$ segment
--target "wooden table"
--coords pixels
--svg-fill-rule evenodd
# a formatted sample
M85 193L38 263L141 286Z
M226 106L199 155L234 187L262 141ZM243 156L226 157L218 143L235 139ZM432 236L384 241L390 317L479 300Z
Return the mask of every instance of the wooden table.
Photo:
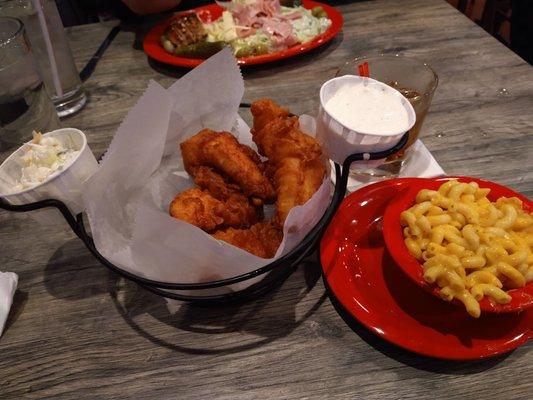
M104 399L117 398L153 399L160 398L198 399L309 398L391 399L418 398L477 399L525 399L533 395L533 342L507 355L480 362L456 363L426 358L401 350L369 334L360 324L343 320L325 292L316 259L310 259L280 288L249 304L219 308L182 307L174 316L168 312L164 300L117 278L95 260L64 224L40 226L27 216L0 212L0 269L18 272L20 280L7 328L0 342L0 398ZM438 73L441 81L423 129L424 142L448 173L484 177L507 185L533 197L533 118L533 68L443 1L411 0L386 0L338 5L345 18L344 32L328 46L298 58L268 66L243 70L246 83L245 101L267 96L291 107L295 113L316 111L319 85L334 74L336 67L351 57L379 52L411 54L430 63ZM151 66L143 52L132 48L134 33L121 32L108 50L86 85L90 102L83 111L63 123L84 130L96 155L103 153L122 118L143 92L149 79L154 79L167 86L186 71ZM114 24L106 23L79 27L69 30L73 51L81 68Z

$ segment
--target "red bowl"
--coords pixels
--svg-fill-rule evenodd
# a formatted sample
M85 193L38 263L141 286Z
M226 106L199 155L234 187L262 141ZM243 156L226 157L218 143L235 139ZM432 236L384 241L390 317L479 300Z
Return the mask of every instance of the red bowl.
M423 268L419 261L410 254L404 243L403 229L400 223L400 214L415 204L415 197L422 188L437 190L445 181L456 178L461 182L477 182L480 187L492 189L487 197L492 201L496 201L500 197L517 197L522 201L524 210L528 212L533 211L533 202L526 197L508 188L493 182L475 178L459 176L460 177L447 177L424 179L420 178L415 180L389 204L384 214L383 225L383 234L386 246L395 261L409 278L424 289L440 298L439 294L440 290L437 285L427 283L423 277ZM482 312L500 313L517 312L533 306L533 282L529 282L526 286L508 291L512 299L508 304L497 304L485 296L479 303ZM454 303L463 306L459 301L455 300Z
M533 339L533 310L505 314L483 313L478 320L471 317L461 308L444 301L421 289L406 276L387 251L382 234L383 214L392 200L419 178L400 178L379 181L359 189L345 198L325 232L320 245L320 258L324 277L329 291L349 314L367 328L371 333L407 350L428 356L451 360L471 360L482 359L505 353Z

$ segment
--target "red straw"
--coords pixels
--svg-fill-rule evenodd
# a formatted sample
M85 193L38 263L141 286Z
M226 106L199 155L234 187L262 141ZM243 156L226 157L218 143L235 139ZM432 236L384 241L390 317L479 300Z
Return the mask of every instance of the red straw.
M365 62L359 65L358 66L359 75L363 77L369 77L369 69L368 62Z
M364 75L365 77L369 77L369 67L368 62L364 62L363 65Z

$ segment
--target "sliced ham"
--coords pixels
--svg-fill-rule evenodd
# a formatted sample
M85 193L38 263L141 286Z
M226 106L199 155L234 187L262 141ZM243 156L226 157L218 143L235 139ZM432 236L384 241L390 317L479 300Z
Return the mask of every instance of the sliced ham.
M235 20L237 25L244 26L252 26L256 19L257 10L249 5L245 5L237 3L234 8L232 12L233 17Z
M261 27L267 34L271 35L275 47L279 49L291 46L298 42L293 30L292 26L289 21L303 17L301 11L296 11L286 14L281 14L281 6L279 0L257 0L255 3L249 4L236 3L231 11L237 27L236 32L238 37L243 38L247 37L255 33Z
M267 17L273 17L279 15L281 12L281 6L279 0L258 0L257 4L262 13Z
M293 32L292 26L289 22L282 20L269 19L265 19L263 25L263 29L271 35L276 46L276 47L291 46L297 43L297 40Z
M284 37L290 35L292 32L292 26L288 22L275 19L265 19L262 26L265 31L272 35L276 34Z
M298 43L298 41L295 35L291 33L289 36L284 37L276 35L272 36L272 41L274 45L275 48L281 50L292 46Z
M237 36L240 38L245 38L252 35L256 32L256 29L249 27L237 27L236 30Z
M233 16L239 25L246 26L253 26L258 24L261 19L265 18L281 17L281 8L279 0L257 0L257 2L250 4L246 4L236 3L232 11Z

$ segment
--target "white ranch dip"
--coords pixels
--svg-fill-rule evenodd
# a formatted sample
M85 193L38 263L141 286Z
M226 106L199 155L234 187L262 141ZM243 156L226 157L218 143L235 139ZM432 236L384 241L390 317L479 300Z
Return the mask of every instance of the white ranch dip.
M379 135L393 135L407 131L410 127L408 111L402 101L401 94L397 94L394 89L371 79L346 80L325 103L325 110L342 125L356 132Z

